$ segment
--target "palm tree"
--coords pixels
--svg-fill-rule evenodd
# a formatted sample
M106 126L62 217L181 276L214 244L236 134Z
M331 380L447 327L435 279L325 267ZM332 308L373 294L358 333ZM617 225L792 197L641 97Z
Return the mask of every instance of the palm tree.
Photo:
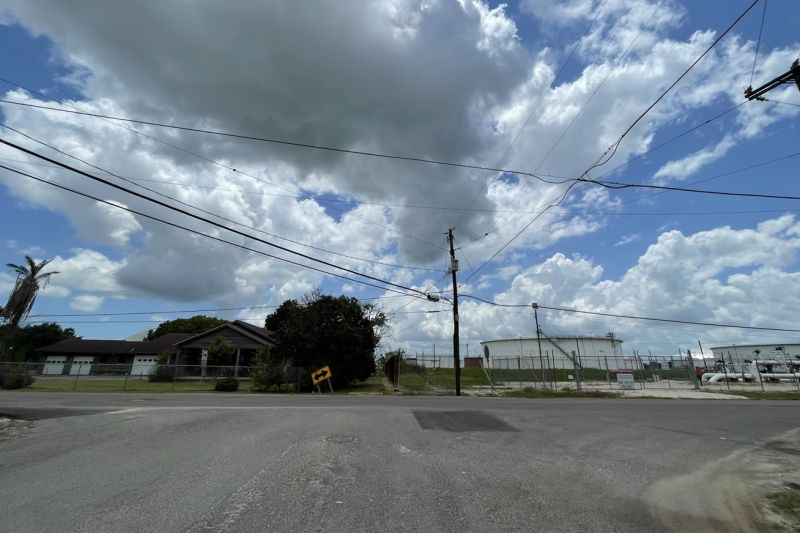
M6 265L17 273L17 278L8 300L2 311L2 316L11 326L12 330L17 328L19 323L29 314L33 307L38 291L46 286L50 276L58 272L41 273L44 268L52 260L43 260L38 263L28 255L24 256L28 265L18 265L10 263Z

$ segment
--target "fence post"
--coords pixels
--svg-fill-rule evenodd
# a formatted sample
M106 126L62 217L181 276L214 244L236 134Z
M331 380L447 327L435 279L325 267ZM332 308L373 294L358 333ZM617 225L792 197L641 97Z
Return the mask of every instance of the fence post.
M610 370L608 364L607 356L604 356L605 368L606 366L606 372L607 382L609 386L609 390L613 390L613 388L610 375Z
M759 369L757 359L754 361L755 369L755 370L758 374L760 385L763 393L765 390L762 377Z
M671 390L671 384L672 370L674 366L673 356L670 356L670 362L668 365L667 381L668 385L668 389Z
M725 376L725 381L727 390L730 391L730 386L728 378L727 365L725 361L724 354L721 355L722 361L723 369Z
M173 379L172 386L172 392L176 391L175 390L175 385L177 377L177 369L178 369L177 365L174 365Z
M123 387L123 390L126 390L127 382L129 374L128 370L127 372L126 370L125 375Z
M575 371L576 389L577 391L581 391L582 387L580 375L580 369L576 359L576 352L572 350L573 367L574 373Z
M78 379L80 376L81 371L83 362L80 362L79 365L78 372L76 373L76 377L73 386L73 391L75 391L77 386Z

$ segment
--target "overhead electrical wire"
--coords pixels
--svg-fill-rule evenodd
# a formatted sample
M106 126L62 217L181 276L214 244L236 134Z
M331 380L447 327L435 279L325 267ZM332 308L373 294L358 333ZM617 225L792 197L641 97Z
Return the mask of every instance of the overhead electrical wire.
M469 279L496 257L512 243L539 218L549 210L565 201L571 191L577 183L594 183L609 188L609 183L599 182L587 177L590 171L607 163L613 157L622 141L636 125L696 66L760 0L754 0L705 50L702 54L695 59L674 82L669 85L624 131L616 141L586 170L568 186L563 196L554 204L547 205L541 213L537 215L476 270L470 274ZM710 191L687 191L708 194L714 194ZM753 197L776 198L776 196L759 196ZM632 184L626 184L623 188L632 187ZM643 186L645 188L652 188L656 186ZM785 197L781 199L795 199Z
M537 304L537 308L555 311L619 318L658 322L727 328L763 331L770 331L800 333L800 329L795 329L751 326L732 324L693 321L674 319L658 318L654 317L598 312L551 306ZM532 304L505 304L494 302L472 295L462 293L462 297L476 300L496 307L519 308L531 308Z
M678 192L683 192L712 195L754 198L790 200L800 200L800 196L768 194L762 193L742 192L696 189L684 187L676 187L661 185L634 183L629 183L610 181L601 181L588 179L580 180L610 189L642 188Z
M4 99L0 99L1 103L58 112L120 121L197 133L275 144L368 157L403 161L483 171L495 173L509 173L523 175L539 179L548 183L559 183L557 182L550 182L539 175L521 170L507 169L417 157L347 149L344 148L290 141L249 135L176 125L89 112L66 109Z
M753 80L760 46L763 31L766 12L767 10L768 0L764 0L764 3L759 31L758 36L757 43L754 55L753 63L751 71L751 75L750 82L749 86L752 87Z
M191 228L159 218L155 216L114 203L60 184L43 179L5 165L0 164L0 168L2 168L15 173L58 188L134 214L223 243L281 261L328 275L387 291L410 296L414 296L390 287L395 287L419 294L415 297L427 299L427 295L418 290L354 271L296 252L294 254L305 258L385 284L383 286L327 271L265 252L240 244L207 234ZM261 243L268 242L258 238L248 236L238 231L226 228L230 231ZM77 173L95 179L99 179L77 169L73 169ZM0 138L0 143L7 144L14 146L13 144ZM165 206L171 209L182 213L177 207ZM148 200L160 205L164 203L152 199ZM133 192L131 194L148 199L143 195ZM193 218L204 220L199 216L188 214ZM125 189L119 185L110 184L115 188ZM19 147L25 152L35 154L29 150ZM278 245L268 244L282 250L283 248ZM212 225L225 227L209 221ZM46 156L37 155L37 157L44 157L49 160ZM70 168L68 164L63 166Z
M230 311L239 311L257 309L272 309L280 307L280 305L257 305L253 306L227 307L177 310L160 310L146 311L124 312L86 313L53 314L43 313L29 315L29 318L60 317L90 317L113 316L146 315L177 314ZM403 297L409 297L403 293L402 295L385 296L366 298L356 298L357 301L366 301L379 300Z
M250 230L289 242L300 246L347 258L368 263L404 269L439 272L439 270L420 267L401 265L363 258L337 252L312 245L275 234L249 225L204 209L163 193L155 189L139 184L136 180L108 171L85 160L61 150L55 146L35 138L0 121L0 127L10 130L30 140L91 167L103 173L117 178L179 204Z
M608 0L604 0L595 15L587 26L580 38L576 40L567 56L560 66L553 78L541 93L535 105L531 106L531 110L522 125L517 131L502 156L494 166L499 167L503 165L520 136L526 128L543 101L547 93L564 70L576 51L581 42L589 32L599 18L605 7ZM472 198L467 207L469 211L482 191L480 188ZM548 181L542 179L543 174L536 174L534 177L538 180L553 184L558 184L559 182ZM459 224L464 217L462 216ZM562 177L554 176L560 178Z
M565 136L585 110L590 103L613 73L613 69L609 69L609 71L603 79L597 86L569 123L536 166L533 172L537 172L550 156L556 148L563 140ZM665 2L665 0L661 0L652 13L648 20L640 27L639 31L616 61L617 64L621 64L646 28L648 27L659 11Z
M587 211L571 211L549 212L555 216L584 216L588 215L607 216L682 216L705 215L773 213L788 211L779 209L769 210L742 210L647 212ZM239 224L256 231L309 248L360 261L397 268L435 272L441 272L441 269L409 266L361 258L296 241L249 226ZM189 184L159 180L135 178L124 176L126 180L153 182L191 188L237 192L244 194L270 195L270 193ZM798 156L800 152L798 152L691 182L687 185L693 185L759 167L771 163ZM460 208L398 204L341 200L332 200L333 202L342 203L376 205L414 209L439 210L465 210ZM470 211L491 213L538 214L540 210L532 211L505 209L470 209ZM61 168L59 166L18 159L0 157L0 161L6 161L25 165L42 166L50 168ZM505 224L459 246L466 247L474 243L505 225ZM665 193L654 193L622 202L626 204L659 195ZM197 245L190 247L173 247L153 248L160 250L185 249L197 249ZM295 195L282 195L287 198L303 198ZM199 210L206 212L189 204L174 200ZM207 212L224 220L230 220L212 213ZM516 217L510 223L520 220ZM116 176L116 174L105 172L109 175Z
M674 136L662 142L650 149L640 154L635 155L619 165L597 176L597 179L601 178L629 165L634 162L645 157L662 148L724 116L731 112L748 103L749 101L745 100L717 114Z
M232 172L285 191L296 196L300 196L296 190L294 191L280 184L254 175L198 153L161 139L115 121L120 119L112 119L98 115L94 117L148 139L202 160ZM396 234L421 243L432 246L431 243L400 231L391 227L350 212L349 213L330 204L329 200L323 199L318 195L308 194L319 204L341 213L374 225L385 228ZM19 88L31 94L37 95L53 102L60 104L58 100L47 95L13 81L0 77L0 81ZM64 104L73 109L76 113L89 114L70 104ZM62 108L49 108L54 110L69 111Z
M613 157L622 141L643 118L688 74L735 26L760 0L755 0L706 48L704 52L697 57L683 72L680 76L661 93L623 132L620 136L593 165L583 172L581 176L585 176L592 170L607 163Z

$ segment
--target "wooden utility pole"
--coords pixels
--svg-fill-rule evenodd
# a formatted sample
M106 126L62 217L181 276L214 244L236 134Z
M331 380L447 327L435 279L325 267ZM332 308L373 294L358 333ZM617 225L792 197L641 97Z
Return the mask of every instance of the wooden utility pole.
M450 269L452 277L453 293L453 350L455 377L455 384L456 396L461 396L461 375L460 362L459 339L459 325L458 302L457 277L458 262L455 257L454 246L453 228L448 228L448 235L449 249L451 261Z

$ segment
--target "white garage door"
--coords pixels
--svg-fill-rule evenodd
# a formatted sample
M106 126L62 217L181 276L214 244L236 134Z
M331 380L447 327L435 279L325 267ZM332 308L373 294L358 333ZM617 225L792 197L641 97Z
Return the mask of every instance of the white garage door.
M72 364L70 368L70 375L89 375L94 358L93 356L75 356L73 360Z
M136 356L134 359L131 371L131 376L140 376L140 377L149 375L151 371L157 366L157 357L151 355L149 356Z
M43 372L44 375L58 375L63 374L66 357L64 356L48 356L46 360Z

